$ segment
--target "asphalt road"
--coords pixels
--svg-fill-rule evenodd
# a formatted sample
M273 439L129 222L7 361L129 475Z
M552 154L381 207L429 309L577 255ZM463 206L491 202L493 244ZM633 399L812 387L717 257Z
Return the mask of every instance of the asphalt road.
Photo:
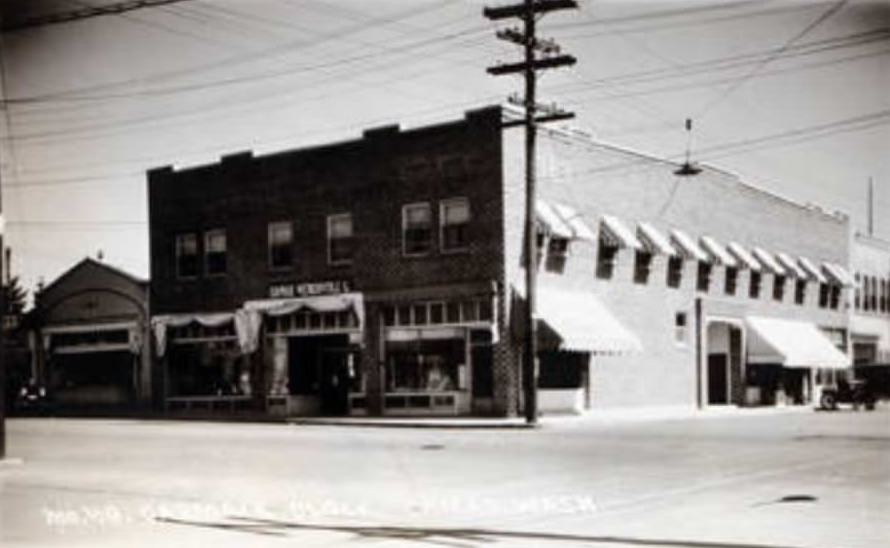
M0 546L363 546L552 546L716 548L890 547L890 410L869 413L750 413L659 421L611 423L584 419L551 419L539 430L454 430L108 420L18 419L8 421L8 453L23 463L0 465Z

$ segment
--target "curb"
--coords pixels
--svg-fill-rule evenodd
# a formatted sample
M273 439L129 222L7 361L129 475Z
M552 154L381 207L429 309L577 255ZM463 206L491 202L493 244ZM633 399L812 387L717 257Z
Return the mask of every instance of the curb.
M463 423L459 422L435 422L388 420L362 420L354 421L323 419L286 419L288 424L299 426L326 426L376 428L426 429L473 430L531 430L540 428L541 424L530 425L523 422L494 422L490 423L470 422Z

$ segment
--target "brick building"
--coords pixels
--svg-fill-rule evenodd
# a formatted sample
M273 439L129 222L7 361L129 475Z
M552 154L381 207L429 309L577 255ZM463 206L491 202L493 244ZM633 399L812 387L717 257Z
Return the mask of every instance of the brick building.
M856 283L854 308L851 319L851 335L853 359L857 376L875 378L879 390L885 395L890 395L890 242L858 233L854 236L852 264Z
M187 169L160 168L148 172L153 324L158 361L155 377L157 403L169 409L257 409L286 414L515 414L521 406L520 370L524 193L521 129L502 129L504 110L496 107L468 112L464 120L411 130L388 127L366 131L359 140L256 157L247 152L224 157L219 163ZM746 185L730 175L707 169L698 178L678 179L673 164L595 143L588 137L570 132L540 131L539 292L541 400L547 410L623 406L690 406L727 403L770 403L787 393L803 400L813 384L809 373L818 367L844 367L848 327L847 294L850 247L847 218L796 204ZM791 333L798 346L782 343Z

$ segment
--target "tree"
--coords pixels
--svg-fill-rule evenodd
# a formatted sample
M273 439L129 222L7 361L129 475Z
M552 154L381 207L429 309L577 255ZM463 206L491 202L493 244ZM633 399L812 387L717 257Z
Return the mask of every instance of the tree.
M21 315L26 305L28 291L20 286L19 278L16 276L10 279L9 283L3 286L3 301L5 305L4 315Z

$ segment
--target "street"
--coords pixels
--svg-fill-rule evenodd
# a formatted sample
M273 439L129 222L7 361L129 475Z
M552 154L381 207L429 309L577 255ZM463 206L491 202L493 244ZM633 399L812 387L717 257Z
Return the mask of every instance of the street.
M356 546L581 546L610 547L657 546L706 548L877 547L890 545L890 412L885 408L873 413L818 413L807 410L742 411L680 419L618 422L572 417L545 419L540 429L463 430L120 420L15 419L8 421L8 455L21 461L0 466L0 543L4 546Z

